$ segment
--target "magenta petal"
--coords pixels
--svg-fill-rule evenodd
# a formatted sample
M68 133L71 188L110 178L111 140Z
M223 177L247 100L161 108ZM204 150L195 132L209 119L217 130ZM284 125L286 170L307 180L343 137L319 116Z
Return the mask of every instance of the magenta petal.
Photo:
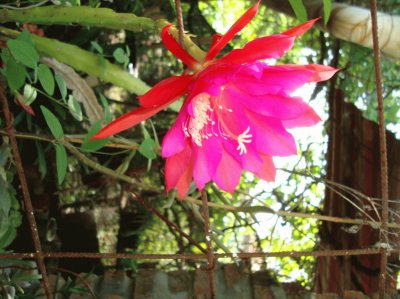
M213 39L213 43L206 56L205 61L209 61L213 59L229 42L232 38L248 24L253 18L257 13L260 2L260 0L256 4L246 11L231 27L225 34L219 37Z
M230 193L233 193L236 187L239 183L242 170L238 161L233 158L228 152L222 149L221 158L217 169L213 177L213 181L223 190Z
M155 107L160 105L167 101L174 100L183 95L187 92L188 86L193 80L193 75L183 75L181 76L173 76L163 80L158 83L146 93L138 98L141 106L146 108Z
M167 159L165 169L166 188L167 192L176 186L178 194L181 199L185 196L189 189L191 180L192 179L193 161L192 151L190 145L187 143L184 149L178 154L171 157Z
M318 82L328 80L337 72L339 71L339 70L329 66L321 65L317 64L301 65L288 64L284 66L288 68L288 69L299 70L305 70L309 71L313 74L312 75L309 80L309 82Z
M282 121L283 126L288 129L290 128L303 127L311 126L316 124L320 122L322 120L310 106L308 110L307 110L302 114L296 118Z
M239 99L243 106L252 111L259 114L282 120L286 120L298 118L311 108L299 97L292 97L280 94L251 95L248 94L244 91L232 87L226 90L226 96L233 102Z
M215 137L206 140L202 140L203 143L202 146L193 145L194 153L194 164L193 175L194 181L196 185L200 190L204 188L205 184L212 180L214 174L219 163L221 159L222 146L219 139Z
M266 181L270 181L271 182L275 181L276 173L276 168L273 161L272 156L267 155L263 155L261 154L262 161L261 168L258 170L254 172L258 177Z
M178 153L183 150L184 146L186 146L186 140L187 138L184 133L183 129L183 125L186 120L188 116L187 109L187 100L182 107L176 120L163 139L162 145L162 149L161 151L162 157L167 158L172 156Z
M257 150L267 155L280 156L288 156L297 153L296 145L293 136L285 130L285 128L280 121L248 111L246 113L247 117L251 120L250 131L253 136L253 141L255 143Z
M292 47L295 38L285 35L274 35L258 38L248 43L241 49L236 49L232 51L228 54L219 60L219 61L223 62L240 64L249 63L259 60L271 58L278 59L288 51Z

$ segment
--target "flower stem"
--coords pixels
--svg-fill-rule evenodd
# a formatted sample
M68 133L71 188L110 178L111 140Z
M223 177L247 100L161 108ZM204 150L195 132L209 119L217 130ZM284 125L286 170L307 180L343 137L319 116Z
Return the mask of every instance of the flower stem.
M152 19L144 17L139 17L133 14L127 13L117 13L110 9L106 8L94 8L86 6L79 6L71 7L50 5L50 6L37 7L25 10L16 10L0 9L0 23L12 22L16 22L42 24L62 24L67 25L74 24L97 27L112 29L124 29L135 32L148 31L153 31L157 29L156 24Z

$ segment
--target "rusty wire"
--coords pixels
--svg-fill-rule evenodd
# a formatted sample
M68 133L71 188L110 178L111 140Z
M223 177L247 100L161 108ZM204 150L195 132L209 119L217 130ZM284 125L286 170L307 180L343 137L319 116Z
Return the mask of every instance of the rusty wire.
M2 102L3 112L10 141L14 160L16 166L22 192L24 205L33 241L34 248L36 252L36 259L40 274L41 273L43 285L48 299L53 298L50 288L43 257L42 254L42 249L40 241L36 222L31 201L29 190L23 167L21 158L13 126L13 116L9 109L8 102L5 92L3 79L0 75L0 101Z
M211 228L210 224L207 192L205 188L201 191L202 205L202 209L204 221L204 227L207 249L207 262L208 260L207 270L209 274L209 279L211 296L213 299L216 298L215 272L215 267L216 259L215 259L212 247Z
M373 255L381 254L381 249L378 247L367 247L369 248L344 250L332 250L310 251L291 251L269 252L251 252L229 253L213 253L215 259L225 258L238 259L265 258L274 257L303 257L308 256L315 257L328 256L332 257L337 256ZM182 253L180 254L141 254L119 253L108 253L86 252L47 252L42 254L43 257L48 259L61 258L80 259L78 258L95 259L112 259L126 259L149 260L164 260L168 259L197 260L203 260L208 261L208 257L207 254ZM30 253L0 253L0 258L11 258L34 259L37 255L37 253L32 252ZM400 248L393 248L387 253L400 253Z
M372 27L373 49L374 54L375 76L376 91L378 104L378 120L379 128L380 150L380 160L381 182L382 208L382 220L381 243L385 243L388 244L388 200L389 196L388 175L387 149L386 144L386 132L385 127L384 106L382 88L382 84L380 64L380 56L377 19L377 0L370 0L371 19ZM386 285L387 252L386 247L382 247L381 251L380 272L379 295L379 299L384 299L385 295Z

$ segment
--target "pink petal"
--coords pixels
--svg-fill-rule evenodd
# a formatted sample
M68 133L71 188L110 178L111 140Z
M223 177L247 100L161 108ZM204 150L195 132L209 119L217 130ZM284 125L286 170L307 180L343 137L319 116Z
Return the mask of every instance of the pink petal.
M271 58L278 59L290 49L293 45L295 38L290 36L284 35L274 35L258 38L246 44L244 48L240 49L236 49L232 51L218 61L222 62L242 64L246 63L250 63L259 60Z
M125 130L130 128L152 116L165 108L175 100L173 99L157 107L147 108L140 107L132 111L125 114L113 121L102 129L96 134L90 140L102 139L118 133Z
M296 118L282 121L283 126L288 129L290 128L303 127L311 126L316 124L320 122L322 120L321 119L311 107L307 110L303 113L303 114Z
M188 103L189 102L185 101L184 105L183 105L175 122L169 130L163 139L162 145L162 149L161 153L164 158L168 158L178 153L183 150L184 146L186 145L186 141L187 137L185 135L183 130L183 126L188 117L187 108Z
M301 116L307 111L311 109L300 97L292 97L281 94L252 95L233 87L226 90L226 96L231 102L240 101L244 107L256 113L278 119L283 120L295 119Z
M177 187L178 194L181 199L185 196L189 189L191 180L192 180L193 160L192 151L188 142L185 147L179 154L178 154L171 157L167 159L165 169L166 189L168 193L172 188Z
M190 68L195 69L199 64L196 60L196 59L191 56L175 39L169 31L169 28L173 25L171 24L166 26L162 29L161 36L162 40L166 48Z
M282 33L282 34L290 36L297 37L302 35L312 27L316 21L317 21L321 18L317 18L308 21L302 24L292 28Z
M195 161L194 162L193 176L195 184L200 190L204 188L205 184L212 180L213 176L220 161L221 160L222 146L219 139L215 137L210 137L212 138L206 140L202 140L202 146L198 146L193 143L194 157Z
M229 42L232 38L248 24L253 18L256 14L261 0L259 0L256 4L247 10L230 28L224 35L215 42L209 50L205 59L205 61L209 61L213 59Z
M236 187L239 183L242 170L238 161L233 158L228 152L222 149L221 158L215 173L213 176L213 181L223 190L230 193L234 192Z
M232 81L232 85L240 89L244 92L250 95L281 94L289 95L294 91L310 81L314 75L313 70L302 66L297 68L296 65L289 65L269 66L264 63L264 70L262 76L258 81L253 78L242 77L239 73L235 78L235 81Z
M158 106L164 103L165 101L174 100L186 93L189 85L194 79L192 75L183 75L181 76L173 76L163 80L158 83L146 93L138 98L141 105L143 107L149 108Z
M267 117L248 111L246 111L246 115L251 122L250 128L250 132L253 136L253 139L249 146L253 146L252 143L254 142L257 149L260 152L267 155L278 156L287 156L292 155L297 153L296 145L293 136L285 130L285 128L280 121Z
M329 66L321 65L317 64L301 65L300 65L289 64L284 66L289 68L296 69L300 69L307 70L312 72L312 76L310 77L309 82L316 82L328 80L337 72L339 71L339 70Z
M262 160L261 167L253 172L258 177L266 181L270 181L271 182L275 181L276 174L276 170L275 166L273 162L272 156L260 154Z

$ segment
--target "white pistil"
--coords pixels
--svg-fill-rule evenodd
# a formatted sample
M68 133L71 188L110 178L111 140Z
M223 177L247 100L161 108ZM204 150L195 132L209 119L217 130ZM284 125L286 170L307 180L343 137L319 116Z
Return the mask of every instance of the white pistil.
M240 153L238 154L242 155L243 153L245 154L247 153L247 149L245 143L251 143L252 140L250 139L254 136L252 134L248 134L250 130L250 128L249 126L246 130L237 137L238 147L236 148Z

